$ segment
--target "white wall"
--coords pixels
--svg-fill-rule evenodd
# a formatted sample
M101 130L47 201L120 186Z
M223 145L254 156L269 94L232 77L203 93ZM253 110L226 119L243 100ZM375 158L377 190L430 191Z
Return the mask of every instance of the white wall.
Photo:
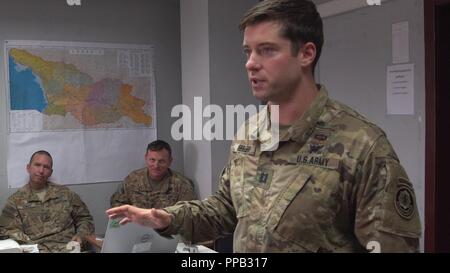
M209 21L210 61L210 69L211 103L219 105L224 109L226 105L258 105L259 103L252 95L245 68L246 57L243 53L243 36L241 32L238 28L239 23L244 13L259 1L255 0L209 0ZM213 185L213 191L217 190L219 176L228 159L231 141L223 140L214 140L212 143L212 166L211 178Z
M258 104L251 94L244 66L245 57L242 52L242 35L238 28L239 20L246 10L256 3L256 0L180 0L181 18L182 74L183 104L193 107L194 96L202 97L203 105L216 104L225 109L225 105L247 104ZM184 141L184 168L186 175L194 178L198 184L199 196L201 200L217 190L219 175L228 158L230 141L223 140L207 141L192 140L194 141ZM192 136L195 129L198 133L202 128L192 128Z
M193 122L197 112L203 114L203 107L194 110L194 97L201 97L203 106L210 104L209 65L209 44L208 21L208 0L182 0L180 4L182 70L182 90L183 104L187 105L191 110L191 120L192 124L191 131L191 140L184 140L184 166L185 174L197 181L196 190L199 198L203 199L211 194L211 142L203 140L202 128L202 124Z

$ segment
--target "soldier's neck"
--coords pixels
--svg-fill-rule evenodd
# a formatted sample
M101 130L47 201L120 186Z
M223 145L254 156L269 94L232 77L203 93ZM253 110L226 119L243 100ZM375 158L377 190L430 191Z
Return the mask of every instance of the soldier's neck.
M29 183L31 190L35 192L40 192L46 190L48 183L46 182L45 184L41 185L34 185L31 183Z
M317 86L314 81L307 81L299 86L291 95L288 99L277 101L272 101L268 103L270 104L279 105L279 121L280 125L291 125L297 120L301 118L306 110L307 110L318 94L319 90Z

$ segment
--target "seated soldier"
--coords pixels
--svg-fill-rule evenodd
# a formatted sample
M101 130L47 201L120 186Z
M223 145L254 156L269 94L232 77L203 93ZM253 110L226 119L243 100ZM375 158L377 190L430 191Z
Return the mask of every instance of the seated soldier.
M171 148L169 144L161 140L156 140L148 145L145 157L147 167L133 171L128 175L111 198L111 207L120 206L126 204L134 205L144 208L161 208L172 205L179 201L186 201L196 199L194 188L192 181L179 173L174 171L169 168L172 162Z
M46 151L41 150L34 153L31 157L29 164L27 164L27 170L29 174L29 182L8 198L5 206L0 217L0 228L2 235L14 240L21 244L38 244L39 252L70 252L74 250L70 247L74 241L80 243L82 251L88 242L95 241L93 219L87 207L78 195L64 186L48 181L53 171L53 161L51 155Z

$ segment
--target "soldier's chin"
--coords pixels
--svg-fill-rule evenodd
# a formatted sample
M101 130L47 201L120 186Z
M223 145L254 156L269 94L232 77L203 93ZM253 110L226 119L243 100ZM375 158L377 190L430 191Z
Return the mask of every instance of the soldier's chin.
M266 93L262 91L257 91L253 90L253 95L258 101L265 102L268 100Z
M150 178L152 178L154 180L159 180L161 179L163 175L162 176L162 172L154 172L150 174Z

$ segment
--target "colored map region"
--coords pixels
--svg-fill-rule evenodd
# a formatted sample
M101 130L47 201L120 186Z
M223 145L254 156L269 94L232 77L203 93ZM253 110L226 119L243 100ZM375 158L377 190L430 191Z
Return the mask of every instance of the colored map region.
M121 128L153 128L154 90L152 60L152 53L147 49L95 48L68 46L54 46L28 47L8 47L8 61L10 110L16 114L11 116L11 132L92 129ZM35 111L42 115L42 127L21 127L17 124L25 124L13 119L26 118L22 115L16 115L21 111L31 112Z

